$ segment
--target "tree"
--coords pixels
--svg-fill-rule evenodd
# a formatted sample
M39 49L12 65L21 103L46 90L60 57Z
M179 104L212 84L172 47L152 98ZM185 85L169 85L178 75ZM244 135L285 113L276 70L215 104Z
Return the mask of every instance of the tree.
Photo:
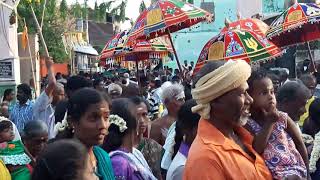
M97 1L95 2L94 11L94 15L93 20L98 21L100 21L100 16L99 9Z
M46 17L50 19L50 20L56 16L57 15L56 12L57 8L55 7L57 7L56 2L56 0L48 0L46 6L46 10L45 14L49 16Z
M139 10L140 13L144 11L146 8L146 6L143 0L142 0L140 5Z
M72 4L71 11L73 16L77 18L82 18L82 8L78 1L76 1L76 2L73 6Z
M85 18L83 19L87 18L88 12L88 8L87 1L89 0L85 0L84 3L84 7L82 9L82 18Z
M65 51L63 44L61 35L68 30L67 21L61 18L60 11L56 5L57 1L55 0L47 0L46 10L43 23L42 32L47 45L50 56L52 56L55 62L64 62L68 57ZM43 0L39 6L34 3L30 5L26 3L26 1L21 1L17 8L20 19L19 20L19 24L18 31L22 32L24 25L23 18L25 18L29 33L30 34L37 33L35 22L32 16L31 10L30 6L33 6L35 10L36 15L39 21L41 21L42 14ZM40 54L44 54L44 50L40 42Z
M140 13L144 11L146 8L146 6L143 0L142 1L140 5L139 10Z
M127 5L128 0L121 0L121 3L117 6L111 10L111 15L112 13L115 17L115 20L119 22L123 22L129 19L126 16L126 12L125 12Z
M106 14L107 10L109 13L111 5L115 2L113 1L109 1L107 2L101 3L99 6L99 13L100 21L105 21L106 19Z
M66 1L67 0L62 0L60 4L60 9L59 7L60 13L60 15L63 20L66 20L68 13L68 7Z

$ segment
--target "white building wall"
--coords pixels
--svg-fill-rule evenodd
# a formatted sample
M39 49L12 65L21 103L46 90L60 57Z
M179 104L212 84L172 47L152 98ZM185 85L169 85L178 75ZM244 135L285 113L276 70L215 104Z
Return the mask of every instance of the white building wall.
M253 15L258 14L262 14L262 0L237 0L237 11L241 13L242 18L251 18Z
M17 23L12 25L10 25L9 21L11 13L12 13L12 9L9 8L1 3L4 1L1 1L0 6L0 63L6 62L11 63L12 63L12 69L13 73L12 76L8 77L0 76L0 96L1 96L4 89L9 87L12 88L18 84L20 84L20 65L18 53L17 29ZM11 7L15 5L13 1L6 1L7 5ZM20 1L14 1L17 5Z

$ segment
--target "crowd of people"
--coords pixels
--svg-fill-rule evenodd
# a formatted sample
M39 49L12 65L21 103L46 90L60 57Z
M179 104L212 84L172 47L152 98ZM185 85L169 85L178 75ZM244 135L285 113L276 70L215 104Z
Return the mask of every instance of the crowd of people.
M315 93L317 81L313 74L307 72L296 79L289 79L285 74L261 68L253 70L245 61L208 61L200 71L193 75L193 64L184 63L182 72L167 68L151 71L145 70L138 73L114 73L112 77L106 77L97 73L93 74L83 73L68 77L54 72L52 59L47 58L46 63L48 71L41 94L33 100L32 89L28 84L19 84L16 92L12 89L7 89L4 93L0 108L0 180L114 180L180 180L213 179L217 180L238 179L272 179L283 180L320 179L320 101ZM136 77L140 78L139 84Z

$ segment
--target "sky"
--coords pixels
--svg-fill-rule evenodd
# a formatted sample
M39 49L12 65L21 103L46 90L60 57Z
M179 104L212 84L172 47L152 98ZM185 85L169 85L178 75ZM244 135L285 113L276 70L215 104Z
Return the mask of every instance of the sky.
M142 0L128 0L128 2L126 10L126 16L133 19L135 21L136 19L139 15L139 10L140 4ZM129 27L131 26L129 20L121 25L121 29L123 30L131 28ZM92 8L94 8L94 5L96 0L88 0L88 5ZM77 0L67 0L68 5L74 4ZM109 1L110 0L97 0L98 4ZM144 1L147 6L150 4L150 0L144 0ZM84 3L84 0L78 0L79 3L82 4ZM115 0L120 2L122 1L120 0Z

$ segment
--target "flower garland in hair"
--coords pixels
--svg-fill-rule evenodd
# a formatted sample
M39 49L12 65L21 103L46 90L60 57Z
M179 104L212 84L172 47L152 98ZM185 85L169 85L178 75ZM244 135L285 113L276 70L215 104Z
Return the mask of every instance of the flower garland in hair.
M9 119L3 116L0 116L0 122L5 121L11 121Z
M316 171L317 170L316 166L318 159L319 161L320 153L320 132L318 132L315 136L315 138L313 148L311 154L309 165L310 172L312 173Z
M120 132L122 133L127 129L129 128L126 125L126 123L124 119L117 115L110 115L108 119L110 124L113 124L119 127Z
M62 122L58 122L54 127L54 133L57 134L60 132L64 131L68 126L67 118L68 110L65 114L63 119Z
M66 119L63 119L62 122L59 122L55 125L54 130L55 134L59 134L58 133L63 131L68 127L68 123Z

